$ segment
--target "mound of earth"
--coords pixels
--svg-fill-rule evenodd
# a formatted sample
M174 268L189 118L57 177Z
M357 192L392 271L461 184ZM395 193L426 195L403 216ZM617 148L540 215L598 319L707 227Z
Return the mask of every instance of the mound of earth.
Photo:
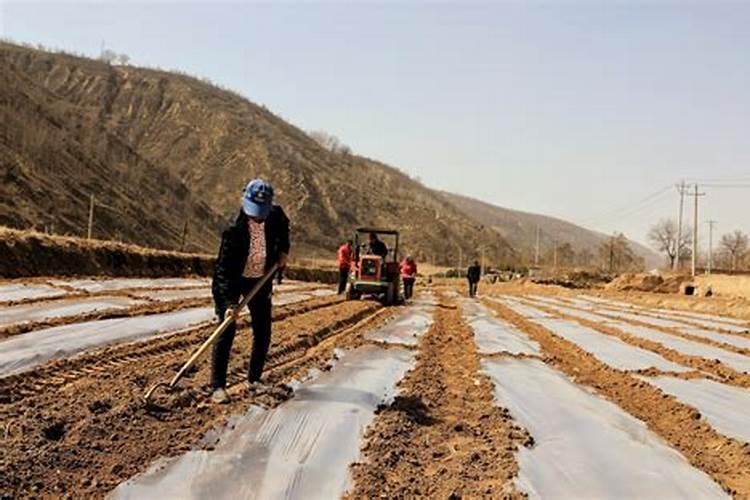
M616 291L637 291L663 293L678 293L682 284L690 280L689 276L679 274L662 276L664 275L646 273L626 273L617 277L605 286L605 290Z

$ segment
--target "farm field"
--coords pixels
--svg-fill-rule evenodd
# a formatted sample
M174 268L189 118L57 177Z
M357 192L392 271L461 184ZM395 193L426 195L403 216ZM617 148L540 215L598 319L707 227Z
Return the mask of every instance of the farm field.
M211 405L208 399L209 362L205 360L155 406L144 405L142 394L151 384L169 378L212 329L210 291L207 279L34 280L0 285L0 329L0 406L5 454L0 461L0 493L6 498L112 496L116 498L260 498L311 495L322 498L388 496L534 497L579 498L583 497L740 498L750 493L750 437L745 420L750 407L750 335L742 318L644 305L585 293L557 293L553 287L524 291L494 287L473 300L449 281L420 289L417 297L404 306L385 307L373 300L344 301L327 285L288 281L274 290L274 332L264 385L249 390L244 373L252 339L244 316L229 367L229 405Z

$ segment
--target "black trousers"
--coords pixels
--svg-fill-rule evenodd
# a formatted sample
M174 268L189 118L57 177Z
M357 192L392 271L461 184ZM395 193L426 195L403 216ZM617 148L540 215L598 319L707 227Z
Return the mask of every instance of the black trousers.
M405 277L403 278L402 278L404 286L404 295L405 299L409 299L412 297L414 284L415 282L415 278Z
M343 293L346 289L348 281L349 273L349 268L340 268L339 271L339 279L338 294Z
M272 280L269 280L248 305L252 323L253 345L248 368L248 380L252 383L260 380L271 339L271 322L272 305L271 300ZM225 388L227 372L231 349L236 332L236 322L226 329L213 349L212 380L213 388ZM246 295L259 279L247 279L243 278L241 284L241 293ZM225 311L221 311L220 319L223 320Z
M475 281L470 280L469 283L469 295L470 297L474 297L476 295L477 291L477 284L479 284Z

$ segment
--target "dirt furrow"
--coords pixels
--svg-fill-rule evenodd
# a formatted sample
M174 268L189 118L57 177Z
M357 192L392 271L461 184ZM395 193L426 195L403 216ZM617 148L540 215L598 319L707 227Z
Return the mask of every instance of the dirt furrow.
M492 382L480 372L480 361L471 331L464 321L454 301L446 302L443 297L436 313L435 322L419 342L416 365L399 385L400 393L391 404L380 409L374 422L367 431L363 462L353 466L354 485L350 498L388 497L477 498L523 497L512 484L518 470L514 455L519 446L530 443L530 437L513 423L507 411L496 406Z
M136 305L126 308L103 309L87 313L16 324L0 328L0 341L4 338L25 333L36 330L90 321L138 316L144 316L169 312L196 307L207 307L212 305L211 299L186 299L166 302L153 302Z
M150 300L134 294L145 292L151 292L189 290L199 289L208 287L208 284L203 286L163 287L135 287L90 291L79 289L73 287L58 285L49 285L66 293L64 295L53 297L36 297L5 301L0 301L0 307L9 307L23 305L37 304L52 301L78 299L108 296L123 296L145 300Z
M705 471L727 491L741 499L750 495L750 446L720 434L703 419L699 412L631 374L611 368L574 344L555 335L547 329L532 322L521 315L498 303L487 301L486 305L496 311L500 316L525 332L542 347L546 362L563 372L579 383L590 387L628 412L643 421L669 444L683 454L693 466Z
M14 324L0 327L0 340L7 337L25 333L35 330L89 321L156 314L195 307L208 306L212 305L212 300L208 298L190 298L158 301L139 295L143 292L157 292L162 289L141 289L105 291L72 296L67 296L56 299L40 299L37 306L42 307L76 299L86 299L99 296L104 297L122 296L146 302L141 304L136 304L126 308L111 308L73 315ZM322 286L316 282L308 284L301 284L289 291L276 292L273 296L282 295L286 293L302 293L313 290L319 290ZM196 288L164 288L169 292L187 290L192 290Z
M198 344L210 334L214 326L204 324L197 327L135 343L113 345L65 359L51 361L33 369L22 373L0 378L0 405L19 401L25 398L35 396L48 387L56 388L89 376L93 373L103 373L115 370L125 369L127 365L141 362L145 359L155 359L186 351ZM320 309L334 307L343 301L338 297L326 297L280 307L274 309L273 316L274 321L280 321L289 317ZM249 323L247 319L240 319L240 328L246 328Z
M613 315L608 315L605 310L602 314L612 319L637 326L645 327L696 342L702 343L747 356L750 356L750 349L744 348L727 343L721 342L702 336L684 332L679 329L653 324L648 321L649 317L638 315L644 318L642 321L628 318L620 318ZM720 332L727 336L737 336L739 339L744 337L740 334L729 332Z
M294 378L304 377L310 368L326 369L336 347L363 342L360 334L362 329L372 327L366 318L373 314L375 322L385 320L388 314L377 314L381 306L373 302L360 301L344 303L289 317L275 324L265 389L257 391L233 390L230 405L205 405L210 364L204 361L198 369L183 380L178 391L158 400L167 408L163 411L150 410L144 406L141 399L144 389L152 383L170 377L185 359L192 345L166 356L136 359L124 368L79 378L61 387L47 387L42 394L2 408L3 422L8 422L3 444L5 453L0 459L0 496L23 497L55 496L64 498L101 497L120 482L144 470L157 458L179 454L199 445L205 434L212 428L222 425L227 415L243 413L250 403L274 406L291 396L285 385ZM244 373L250 350L251 336L247 328L242 328L236 339L230 366L231 374ZM335 337L336 342L325 342Z
M750 375L739 372L716 360L685 354L654 341L634 336L608 325L564 313L541 304L533 303L532 306L553 315L582 325L608 335L616 337L629 344L657 353L669 361L710 374L722 382L727 384L750 389ZM636 322L617 319L625 323L651 328L666 333L670 329L658 328ZM692 376L688 374L671 374L685 379ZM698 340L694 336L683 336L689 340ZM724 345L719 343L719 347Z

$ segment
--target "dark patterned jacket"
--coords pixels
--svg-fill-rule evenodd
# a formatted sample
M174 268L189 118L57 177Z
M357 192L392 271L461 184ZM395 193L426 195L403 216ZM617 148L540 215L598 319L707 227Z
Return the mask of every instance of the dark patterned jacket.
M223 231L218 256L216 261L212 284L212 294L214 299L216 312L221 315L229 305L237 303L241 294L240 283L248 256L250 239L247 216L241 209L236 220ZM289 230L289 221L281 206L274 205L265 222L266 248L266 270L277 262L282 253L288 254L290 249Z

